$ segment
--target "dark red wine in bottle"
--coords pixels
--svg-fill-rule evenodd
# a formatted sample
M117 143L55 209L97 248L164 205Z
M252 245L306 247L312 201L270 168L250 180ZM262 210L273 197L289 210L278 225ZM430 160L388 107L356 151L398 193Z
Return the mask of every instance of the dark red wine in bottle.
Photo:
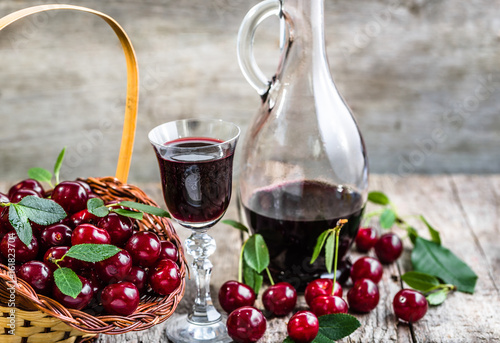
M156 153L159 162L163 189L164 198L171 215L179 221L190 223L205 223L214 221L222 217L228 206L231 197L232 185L232 174L233 154L221 148L220 141L215 139L199 137L190 137L168 142L164 144L167 149L170 147L175 148L175 154L164 154L165 158ZM203 147L202 152L198 149L189 149Z
M257 190L251 197L248 206L244 206L247 221L253 232L261 234L267 243L271 255L270 270L275 280L289 282L297 288L302 289L311 281L326 273L325 261L323 252L315 263L311 265L310 262L318 236L325 230L335 227L339 219L347 219L348 223L341 229L339 244L339 261L345 257L358 231L364 207L361 195L348 189L318 181L303 180L284 183ZM345 278L350 274L346 271L342 272L342 268L349 268L349 262L343 260L340 266L340 274Z

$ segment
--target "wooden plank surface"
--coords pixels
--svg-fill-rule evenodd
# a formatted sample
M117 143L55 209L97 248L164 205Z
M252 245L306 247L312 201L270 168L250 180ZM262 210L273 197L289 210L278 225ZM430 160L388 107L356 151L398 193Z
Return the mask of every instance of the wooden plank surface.
M392 300L396 292L401 288L400 275L410 268L410 243L405 239L405 251L398 263L384 267L384 276L379 285L381 298L378 307L369 314L354 314L363 326L349 337L341 341L346 343L383 342L414 343L419 342L465 343L474 342L500 342L500 321L497 314L500 303L499 283L496 276L500 270L499 210L500 186L500 175L482 176L473 175L427 176L416 175L401 177L390 175L371 175L370 189L384 191L396 205L401 215L423 214L441 233L443 244L468 263L479 277L474 296L457 292L450 295L443 305L430 308L426 316L411 327L396 320L392 311ZM213 257L214 269L211 288L216 306L218 289L222 283L237 276L238 253L242 242L240 233L219 223L211 232L216 239L218 247ZM103 335L99 339L99 343L113 343L166 342L167 322L146 331L116 336ZM259 343L281 342L286 336L286 319L275 319L268 320L268 330ZM186 294L175 314L186 312L192 302L194 288L193 282L188 282ZM141 184L141 188L160 204L163 204L160 187L156 184ZM234 199L225 218L238 219ZM425 237L426 229L419 223L414 221L415 225ZM188 234L187 230L178 229L179 236L184 240ZM306 308L304 299L300 295L298 309ZM352 255L353 261L360 255L354 250ZM256 306L263 307L259 300Z

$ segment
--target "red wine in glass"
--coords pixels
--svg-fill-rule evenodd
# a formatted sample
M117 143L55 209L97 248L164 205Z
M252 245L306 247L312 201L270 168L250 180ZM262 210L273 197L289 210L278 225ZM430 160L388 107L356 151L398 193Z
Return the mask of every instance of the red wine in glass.
M221 146L222 141L213 138L197 137L175 139L164 144L166 150L156 152L159 163L164 197L167 207L174 218L184 223L199 223L216 222L226 211L231 197L233 153L229 150L224 150ZM168 153L170 149L174 153Z
M345 256L357 233L364 207L362 198L360 194L338 186L322 182L309 180L287 182L257 190L251 197L248 205L243 206L247 221L253 232L261 234L267 243L271 257L270 270L275 280L286 281L290 283L300 290L309 282L325 273L326 269L323 252L313 265L309 264L318 237L323 231L335 227L338 219L348 219L348 223L341 229L339 245L339 261ZM342 262L339 266L340 282L350 274L343 273Z

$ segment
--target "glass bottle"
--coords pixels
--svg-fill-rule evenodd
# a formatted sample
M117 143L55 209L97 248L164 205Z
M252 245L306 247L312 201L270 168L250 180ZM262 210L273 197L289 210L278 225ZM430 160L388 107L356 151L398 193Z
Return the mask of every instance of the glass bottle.
M301 290L311 280L320 276L334 277L326 274L323 254L314 264L310 264L313 249L319 235L325 230L334 227L338 219L348 219L348 223L341 230L339 249L340 264L337 278L342 281L347 280L349 265L347 253L358 230L367 196L368 182L368 163L363 139L351 111L338 91L331 76L326 55L324 32L324 0L268 0L260 3L250 10L241 25L238 37L238 59L244 76L261 97L262 102L246 133L240 165L238 200L242 219L256 233L264 235L271 257L270 269L275 280L288 281ZM264 19L273 15L279 16L281 25L281 56L276 74L269 81L256 64L252 49L255 30Z

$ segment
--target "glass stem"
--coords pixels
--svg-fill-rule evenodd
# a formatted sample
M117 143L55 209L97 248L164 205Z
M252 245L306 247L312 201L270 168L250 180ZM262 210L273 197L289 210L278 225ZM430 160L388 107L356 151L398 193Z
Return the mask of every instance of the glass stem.
M216 244L214 239L205 232L198 232L194 231L190 237L186 239L186 243L187 253L193 257L192 272L196 280L196 284L197 288L195 301L191 312L188 316L189 320L197 324L204 324L213 323L221 320L221 315L214 307L211 297L210 286L210 279L213 266L208 257L214 253L216 249Z

